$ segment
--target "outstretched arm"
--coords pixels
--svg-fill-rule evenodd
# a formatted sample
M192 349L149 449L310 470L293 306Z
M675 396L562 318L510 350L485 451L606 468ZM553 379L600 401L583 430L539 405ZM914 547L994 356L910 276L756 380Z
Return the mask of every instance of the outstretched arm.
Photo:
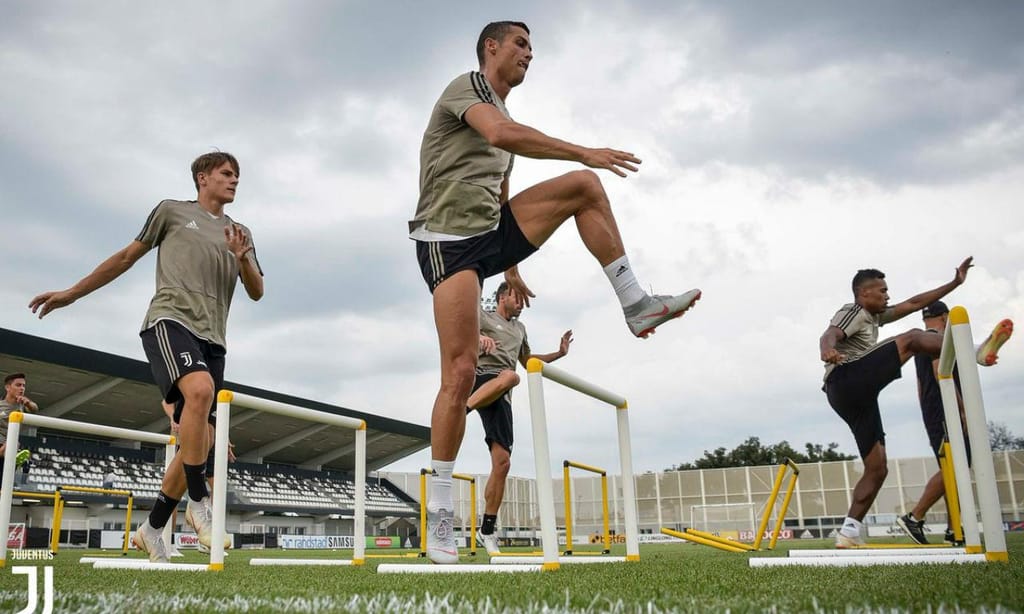
M464 121L482 135L491 145L518 155L539 159L553 159L579 162L591 168L601 168L606 169L622 177L626 176L625 170L636 172L641 161L631 153L607 148L587 148L549 136L535 129L507 118L493 104L479 103L470 107L463 116Z
M968 257L957 267L953 280L941 286L914 296L893 306L894 319L898 319L920 310L947 295L965 281L968 271L972 266L973 257Z
M528 356L519 357L521 364L525 367L529 358L536 358L546 363L549 363L567 355L571 344L573 340L572 334L572 330L568 330L561 337L558 351L545 354L532 354Z
M150 246L145 243L136 240L101 263L94 271L66 290L46 292L35 297L30 301L29 308L41 318L51 311L69 305L99 288L111 282L126 271L149 250Z
M830 325L822 335L819 341L820 355L822 361L828 363L839 364L845 359L845 355L841 354L835 347L838 342L845 339L846 335L843 330L836 326Z

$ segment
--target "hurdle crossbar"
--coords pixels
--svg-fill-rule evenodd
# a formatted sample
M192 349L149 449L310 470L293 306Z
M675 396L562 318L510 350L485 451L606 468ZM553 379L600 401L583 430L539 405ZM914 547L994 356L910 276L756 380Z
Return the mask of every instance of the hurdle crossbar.
M125 533L123 541L122 554L126 556L129 550L131 529L131 518L134 501L134 496L132 491L120 489L112 489L66 485L56 487L55 493L72 492L125 496L127 500L126 504ZM58 535L61 528L66 497L57 497L55 502L53 525ZM56 555L59 547L59 539L53 539L51 551Z
M354 549L351 565L363 565L365 561L366 432L366 422L360 419L308 409L237 392L221 390L217 398L217 420L215 442L215 455L213 505L213 528L211 540L209 570L222 571L224 566L224 543L226 536L227 458L229 439L230 412L232 404L268 413L355 430L355 460L354 465L355 493L354 516ZM322 564L309 559L291 561L290 564ZM250 565L258 565L261 559L251 559Z
M600 475L601 480L602 502L603 534L602 542L603 546L602 554L609 554L611 550L611 543L609 521L609 504L607 480L607 473L604 469L568 460L563 460L563 477L565 512L566 542L566 548L562 555L569 556L573 555L573 547L572 524L573 526L570 468L572 467Z
M730 552L741 553L747 552L749 547L745 548L741 546L738 542L732 542L716 537L716 539L709 539L701 535L706 533L702 532L693 533L688 530L684 531L678 531L662 527L660 531L663 534L689 541L696 544L703 545Z
M959 497L960 509L965 531L965 548L968 553L977 553L982 551L972 488L971 471L973 471L984 538L985 560L1007 562L1008 556L1000 505L974 346L968 313L964 307L956 306L950 311L939 360L938 377ZM972 449L973 467L968 466L962 432L959 427L960 415L953 376L954 367L958 367L961 391L967 424L967 433Z
M427 527L427 475L437 475L433 469L421 468L420 473L420 548L419 557L426 557ZM452 478L468 482L470 486L470 556L476 556L477 552L476 538L477 534L476 518L477 504L476 479L473 475L453 473ZM399 555L381 555L390 557Z
M986 562L983 554L942 554L931 556L907 555L896 555L873 557L856 557L852 556L844 557L825 556L817 557L753 557L748 559L749 567L809 566L814 567L848 567L857 566L929 564L972 563Z
M8 419L7 451L3 460L3 475L0 481L0 534L6 536L9 530L16 457L19 447L22 426L32 426L118 439L127 439L141 442L165 445L168 459L174 456L175 436L88 423L21 412L12 412ZM5 537L0 542L0 567L6 566L7 542Z
M928 548L916 548L907 543L893 548L883 549L861 548L837 549L793 549L789 551L789 557L794 558L823 557L867 557L890 556L929 556L959 554L967 554L964 548L949 547L939 544L935 544Z
M691 528L686 528L683 532L687 534L699 537L722 544L738 548L744 551L755 551L759 549L752 545L737 541L730 540L719 535Z
M636 502L632 464L627 402L625 398L579 378L536 358L531 358L527 363L532 432L533 436L539 509L542 529L542 543L544 554L542 568L548 570L558 569L559 563L556 521L554 508L553 485L543 388L543 380L548 379L588 396L613 406L616 410L626 541L626 561L633 562L639 561L639 546Z

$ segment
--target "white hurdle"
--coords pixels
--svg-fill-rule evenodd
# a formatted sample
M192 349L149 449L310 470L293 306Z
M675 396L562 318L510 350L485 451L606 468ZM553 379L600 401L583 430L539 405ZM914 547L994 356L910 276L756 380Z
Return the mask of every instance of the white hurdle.
M21 412L12 412L8 419L7 451L3 459L3 477L0 483L0 535L7 536L9 529L15 473L15 465L17 453L20 447L21 425L43 427L58 430L119 439L126 439L148 443L165 444L167 459L174 458L176 437L148 432L94 424ZM6 566L7 548L7 539L0 539L0 567Z
M536 467L536 475L542 535L543 558L542 569L547 570L558 569L560 564L553 493L553 486L542 379L548 379L588 396L612 405L616 409L620 463L624 507L626 542L626 561L633 562L639 561L639 547L636 503L631 455L630 434L626 399L587 382L560 369L535 358L531 358L527 364L532 429Z
M973 340L967 310L961 306L955 306L949 313L938 367L939 383L947 425L958 425L960 421L953 375L954 366L958 367L962 395L973 459L973 469L984 536L985 560L1007 562L1008 556L995 474ZM971 479L971 470L968 465L961 428L949 426L947 430L953 455L953 462L964 528L967 553L982 553Z
M229 436L230 413L232 403L244 407L278 415L355 430L354 470L355 488L354 521L354 548L352 560L327 563L322 559L250 559L250 565L363 565L365 558L365 500L366 478L366 424L364 420L313 410L231 391L223 390L218 393L213 502L213 526L210 565L210 570L224 570L224 541L226 534L227 455Z

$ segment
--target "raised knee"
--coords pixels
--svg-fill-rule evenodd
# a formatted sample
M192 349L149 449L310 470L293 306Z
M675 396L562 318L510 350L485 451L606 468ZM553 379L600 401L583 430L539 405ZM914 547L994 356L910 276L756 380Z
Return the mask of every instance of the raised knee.
M936 346L941 344L941 335L934 331L930 331L914 328L900 335L898 339L902 337L903 346L914 354L924 352L929 353L935 351Z
M588 195L596 200L601 201L605 201L605 193L599 176L593 170L587 169L583 169L573 172L574 179L580 189Z
M503 387L510 389L518 386L521 380L519 375L515 371L507 370L501 373Z

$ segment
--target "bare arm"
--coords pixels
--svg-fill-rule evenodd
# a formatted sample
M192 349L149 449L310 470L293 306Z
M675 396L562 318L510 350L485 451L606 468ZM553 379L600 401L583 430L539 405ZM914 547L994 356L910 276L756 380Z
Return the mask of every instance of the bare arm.
M41 318L51 311L68 305L111 282L133 266L136 261L149 251L150 246L140 241L132 241L130 244L101 263L94 271L66 290L45 292L33 298L28 307Z
M589 167L607 169L622 177L626 176L625 170L636 172L641 161L631 153L607 148L587 148L549 136L535 129L507 118L492 104L480 103L470 107L463 116L464 121L482 135L491 145L518 155L539 159L553 159L579 162Z
M233 224L225 227L225 237L229 248L235 256L238 264L240 276L248 296L255 301L259 301L264 293L263 279L253 258L247 256L248 252L254 249L250 239L238 224Z
M957 267L953 280L941 286L914 296L893 306L894 319L898 319L920 310L945 296L964 282L968 271L972 266L973 257L968 257Z
M845 359L845 355L842 354L835 349L835 344L847 337L843 330L836 326L830 325L822 335L819 342L820 356L822 361L828 363L839 364Z
M16 402L22 405L27 412L32 413L38 413L40 407L33 401L25 396L18 396Z
M561 337L558 351L545 354L534 354L524 357L520 357L520 363L525 367L529 358L536 358L546 363L549 363L567 355L571 344L573 340L572 335L572 330L568 330Z

